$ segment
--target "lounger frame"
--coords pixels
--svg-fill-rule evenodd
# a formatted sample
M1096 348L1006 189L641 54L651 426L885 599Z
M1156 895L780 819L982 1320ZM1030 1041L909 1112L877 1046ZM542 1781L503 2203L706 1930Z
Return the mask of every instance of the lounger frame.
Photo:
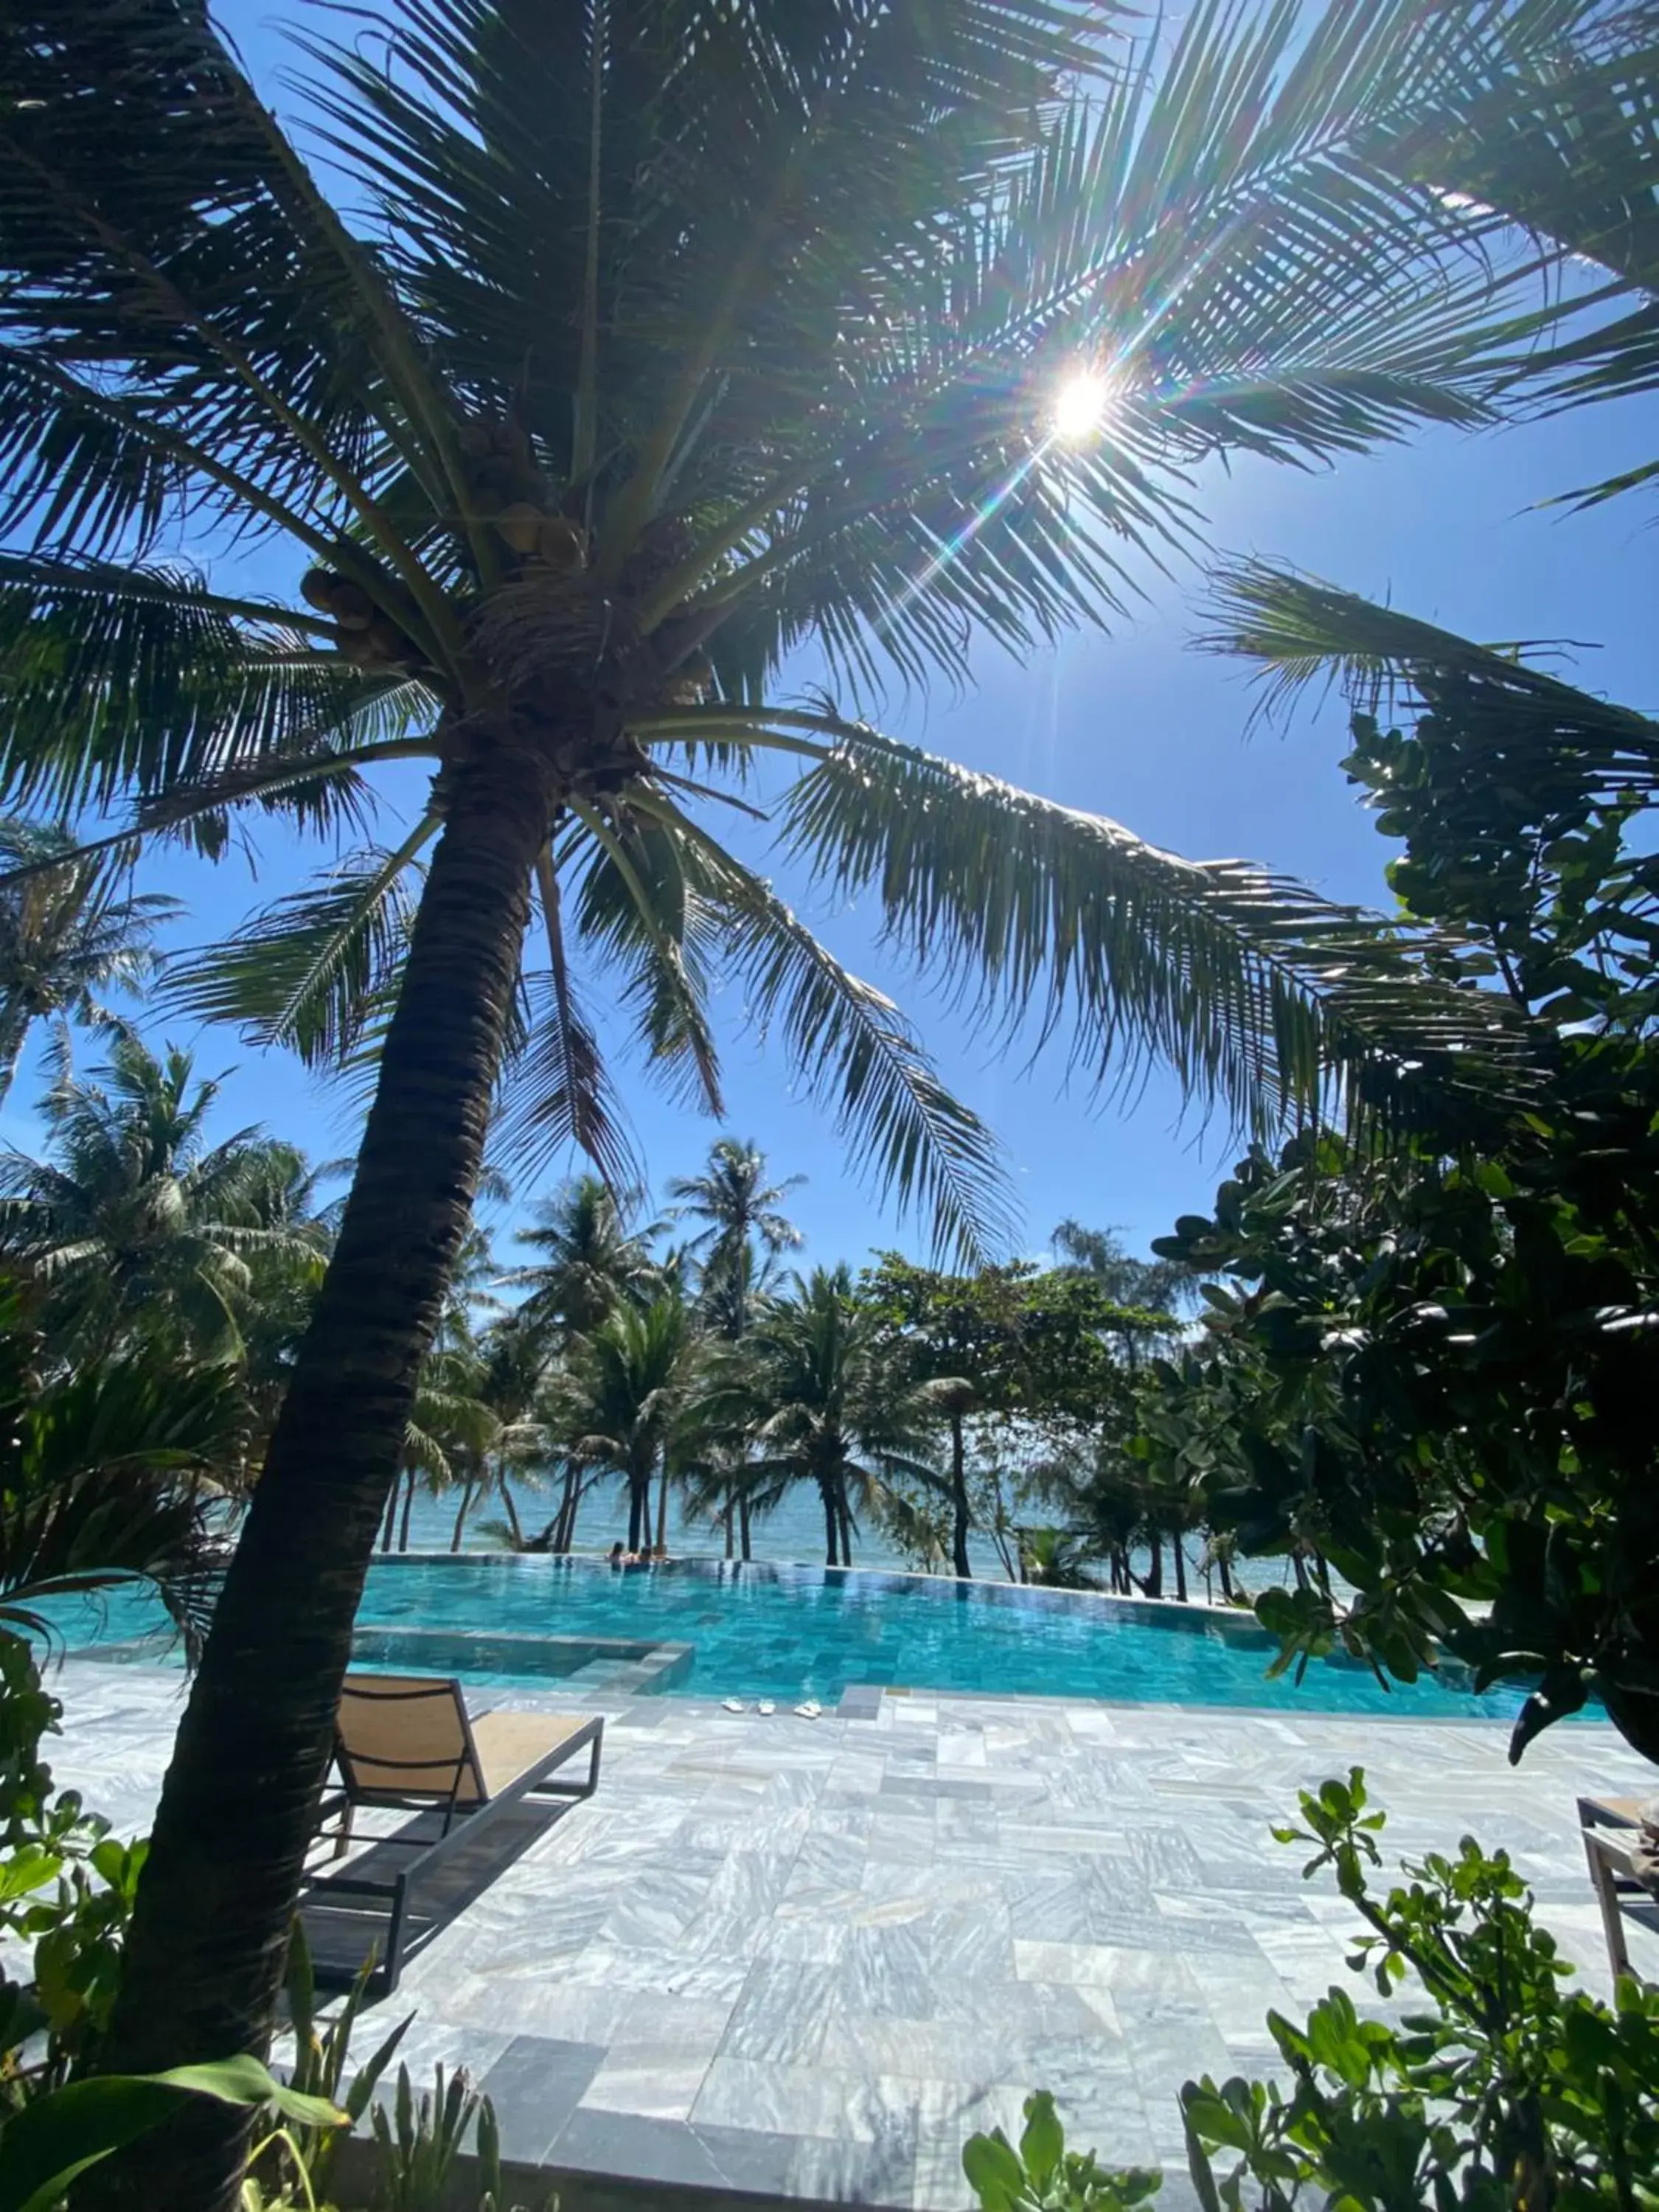
M1611 1970L1615 1978L1632 1974L1626 1933L1626 1899L1632 1905L1652 1906L1654 1893L1637 1876L1628 1848L1630 1835L1640 1825L1634 1802L1580 1797L1577 1804L1590 1879L1601 1912Z
M351 1759L337 1732L335 1765L341 1786L325 1792L319 1808L315 1839L332 1843L331 1859L337 1861L350 1848L356 1812L361 1808L386 1808L440 1814L442 1825L436 1838L397 1833L373 1838L374 1851L406 1850L414 1854L404 1866L384 1876L350 1873L311 1873L301 1893L301 1904L341 1898L386 1901L388 1931L368 1988L376 1999L396 1990L404 1962L410 1904L419 1885L504 1809L531 1796L577 1802L592 1797L599 1787L604 1724L601 1716L586 1719L566 1738L523 1770L497 1793L489 1793L459 1680L453 1678L433 1678L394 1689L353 1688L354 1697L393 1701L443 1696L453 1700L465 1738L465 1751L455 1762L398 1761L376 1754L371 1763L378 1769L407 1768L411 1778L408 1790L364 1787L354 1778ZM585 1748L590 1753L586 1775L580 1780L556 1781L552 1777ZM481 1794L471 1803L459 1798L471 1769Z

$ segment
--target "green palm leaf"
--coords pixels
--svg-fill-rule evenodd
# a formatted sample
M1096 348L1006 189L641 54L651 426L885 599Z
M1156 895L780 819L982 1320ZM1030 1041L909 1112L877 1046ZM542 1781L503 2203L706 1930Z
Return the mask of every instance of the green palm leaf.
M619 1104L613 1095L599 1043L567 977L562 986L549 971L533 971L524 977L522 1036L509 1050L501 1084L491 1152L517 1179L536 1181L574 1148L592 1162L611 1187L625 1191L639 1184L641 1170Z
M1301 574L1258 562L1220 568L1212 578L1209 647L1254 663L1270 706L1285 703L1308 685L1338 681L1358 702L1372 710L1400 691L1428 710L1453 696L1478 698L1492 712L1465 718L1468 741L1488 731L1494 750L1491 773L1517 776L1528 790L1561 799L1568 790L1583 802L1659 791L1659 721L1572 686L1522 655L1544 650L1541 641L1482 644Z
M1320 1113L1335 1092L1358 1119L1462 1110L1522 1078L1526 1041L1496 1004L1435 984L1412 957L1412 946L1379 917L1325 901L1297 882L1238 860L1191 863L1147 845L1116 823L1051 803L865 731L844 744L791 788L784 835L843 896L874 890L894 938L921 964L943 973L975 1011L1018 1023L1033 1014L1042 1040L1069 1021L1072 1057L1100 1081L1127 1085L1151 1057L1173 1066L1189 1096L1257 1113L1263 1125Z
M1389 137L1381 157L1402 178L1429 184L1480 213L1494 230L1517 224L1531 233L1550 257L1571 256L1559 298L1516 331L1515 381L1556 409L1651 390L1659 381L1659 39L1651 9L1636 9L1591 18L1578 36L1491 84L1457 88L1457 96ZM1640 465L1568 496L1589 505L1654 477L1656 462ZM1586 281L1586 270L1604 272L1603 282Z
M286 896L221 945L173 963L167 979L167 999L198 1018L236 1024L253 1042L288 1044L313 1066L342 1063L353 1057L394 997L417 903L418 854L437 835L437 822L427 816L395 850L360 852L309 889Z
M391 706L399 723L431 714L429 697L412 690L401 672L366 674L313 641L313 622L216 595L179 572L0 554L0 792L16 801L70 813L88 806L107 811L129 792L146 804L145 826L183 818L188 799L222 808L248 794L294 785L301 763L335 765L324 756L329 740L371 741L385 733L375 721ZM336 790L350 788L343 768Z

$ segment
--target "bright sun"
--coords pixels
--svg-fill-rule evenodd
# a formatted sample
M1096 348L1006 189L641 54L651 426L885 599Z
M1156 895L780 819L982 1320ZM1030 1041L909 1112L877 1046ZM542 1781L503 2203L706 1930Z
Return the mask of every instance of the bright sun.
M1082 442L1099 432L1107 412L1110 394L1107 379L1097 373L1085 370L1071 376L1059 386L1053 406L1053 424L1055 435L1066 443Z

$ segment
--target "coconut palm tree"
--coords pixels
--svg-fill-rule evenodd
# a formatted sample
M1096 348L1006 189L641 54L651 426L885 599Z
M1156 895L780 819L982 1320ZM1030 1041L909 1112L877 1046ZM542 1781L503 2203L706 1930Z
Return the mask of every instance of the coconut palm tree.
M238 1316L253 1291L255 1263L270 1261L318 1273L324 1235L307 1211L306 1173L294 1152L250 1127L209 1146L204 1133L220 1085L196 1079L191 1055L173 1048L159 1060L136 1037L119 1038L99 1080L64 1077L41 1103L49 1155L44 1161L12 1149L0 1155L0 1254L27 1285L50 1346L60 1358L110 1352L129 1340L146 1339L206 1359L238 1358L244 1347Z
M1328 0L1250 12L1210 0L1140 58L1086 0L763 0L735 10L691 0L428 0L313 56L307 118L343 185L333 200L194 0L21 0L0 22L0 796L52 809L136 810L115 829L222 848L231 810L264 807L326 828L357 821L385 763L432 761L429 802L391 846L359 851L193 966L188 1002L322 1060L371 1055L378 1085L328 1279L287 1396L172 1767L144 1878L110 2059L140 2068L195 2054L208 2027L263 2041L365 1569L471 1200L502 1062L507 1133L541 1158L574 1140L616 1174L622 1146L581 992L583 971L635 1021L653 1070L719 1101L708 992L725 975L836 1112L858 1156L971 1256L998 1225L988 1135L934 1078L895 1007L840 965L714 825L754 807L738 786L755 762L796 762L780 826L842 890L875 889L893 938L1003 1007L1045 1009L1096 1074L1160 1054L1192 1089L1270 1120L1322 1100L1340 1065L1368 1113L1479 1090L1506 1036L1500 1010L1405 974L1373 926L1248 866L1179 863L1119 830L884 739L856 715L767 697L786 655L815 643L843 690L965 672L979 640L1020 650L1108 612L1195 528L1192 470L1229 450L1304 463L1480 410L1492 280L1442 195L1376 167L1369 144L1446 85L1481 83L1569 33L1595 1ZM231 2203L242 2119L210 2111L137 2155L166 2164L139 2191L192 2212ZM155 557L185 517L198 547L264 541L269 580L305 563L293 590L260 597L242 565L204 578ZM201 1911L235 1864L234 1909Z
M552 1198L537 1201L530 1224L514 1230L515 1239L538 1255L533 1262L506 1272L502 1284L525 1293L516 1312L521 1327L550 1352L594 1330L617 1304L630 1297L649 1297L655 1273L646 1243L654 1230L633 1225L640 1194L616 1191L595 1174L573 1177Z
M886 1490L896 1475L939 1489L941 1481L923 1453L937 1415L934 1385L913 1383L877 1312L856 1301L847 1266L794 1277L790 1292L762 1306L742 1346L734 1348L725 1382L710 1390L707 1410L717 1422L741 1424L748 1434L750 1478L759 1486L806 1482L817 1489L824 1516L827 1565L850 1565L857 1511Z
M766 1157L753 1143L722 1137L711 1146L707 1167L701 1176L673 1179L669 1187L672 1219L688 1218L704 1225L690 1247L702 1260L699 1299L706 1325L722 1340L737 1343L745 1334L756 1294L767 1288L777 1256L802 1244L802 1234L781 1210L781 1202L806 1179L797 1175L775 1184L768 1182ZM746 1476L740 1449L722 1452L716 1447L716 1459L729 1461L718 1510L728 1559L738 1547L744 1562L751 1558L753 1511L758 1486Z
M647 1248L656 1224L635 1225L641 1194L636 1188L618 1188L593 1173L569 1179L552 1198L537 1202L530 1225L516 1230L516 1238L538 1255L533 1262L507 1272L502 1285L525 1293L515 1315L528 1345L533 1346L544 1369L568 1355L575 1340L591 1334L623 1302L648 1302L659 1287L659 1271ZM578 1452L562 1451L562 1486L558 1510L538 1541L538 1547L564 1553L574 1545L577 1513L593 1473Z
M588 1334L576 1341L561 1373L554 1377L543 1403L543 1414L554 1440L582 1462L602 1462L623 1476L629 1492L628 1550L641 1552L653 1544L651 1498L653 1480L660 1480L654 1543L659 1551L666 1545L666 1504L677 1435L692 1396L699 1361L699 1347L689 1308L682 1298L664 1295L647 1304L621 1304Z
M524 1542L513 1480L532 1480L550 1455L550 1440L535 1409L546 1370L545 1354L538 1335L516 1312L501 1316L479 1334L475 1345L475 1396L489 1411L495 1425L485 1453L469 1468L452 1539L452 1550L459 1550L468 1513L493 1492L499 1498L506 1518L501 1526L515 1549Z
M325 1272L337 1221L337 1201L323 1202L322 1184L343 1172L337 1160L313 1166L299 1149L280 1139L262 1139L250 1159L246 1197L254 1226L273 1233L238 1254L248 1270L246 1285L236 1305L242 1386L248 1409L243 1485L259 1471Z
M42 1018L57 1024L62 1041L70 1022L106 1029L112 1020L102 998L106 991L140 991L153 981L161 965L155 933L180 909L178 902L162 894L127 892L128 856L118 852L74 858L77 842L65 830L15 818L0 823L0 1103L9 1093L31 1030ZM7 879L8 872L33 866L37 872Z
M799 1175L769 1184L765 1155L752 1143L725 1136L711 1146L706 1169L699 1176L675 1178L670 1182L671 1218L702 1224L690 1247L702 1259L703 1297L714 1310L718 1332L732 1340L743 1335L756 1272L757 1253L769 1258L800 1247L803 1234L781 1210L781 1202L806 1180Z
M389 1494L381 1536L382 1551L409 1550L413 1504L422 1484L434 1496L459 1488L463 1496L453 1549L457 1549L465 1515L489 1453L499 1444L501 1419L483 1396L482 1363L473 1345L450 1342L435 1345L423 1363L400 1455L401 1484Z

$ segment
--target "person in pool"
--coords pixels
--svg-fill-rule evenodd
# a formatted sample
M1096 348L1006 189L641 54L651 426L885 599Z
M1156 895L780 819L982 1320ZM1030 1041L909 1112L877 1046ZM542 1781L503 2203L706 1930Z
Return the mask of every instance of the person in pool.
M613 1545L608 1557L609 1564L614 1569L620 1569L634 1563L634 1555L629 1553L623 1542L619 1540Z

